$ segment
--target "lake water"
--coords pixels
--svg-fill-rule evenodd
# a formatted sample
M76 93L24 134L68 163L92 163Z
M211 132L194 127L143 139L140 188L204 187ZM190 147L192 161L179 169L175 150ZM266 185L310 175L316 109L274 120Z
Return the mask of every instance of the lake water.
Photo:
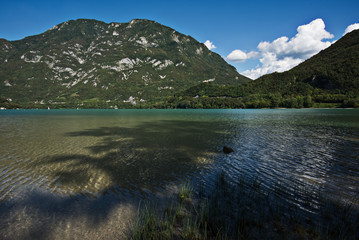
M0 236L5 239L49 238L54 239L106 239L121 238L121 233L136 212L139 204L146 199L164 200L175 190L177 185L185 181L190 181L210 186L216 173L224 170L234 183L242 178L258 178L267 192L274 191L277 185L285 186L282 196L283 200L302 207L309 212L314 212L315 204L305 206L297 190L310 191L315 195L319 192L339 201L352 202L359 197L359 109L309 109L291 110L279 109L275 110L49 110L12 110L0 111ZM235 152L227 155L221 151L224 145L232 147Z

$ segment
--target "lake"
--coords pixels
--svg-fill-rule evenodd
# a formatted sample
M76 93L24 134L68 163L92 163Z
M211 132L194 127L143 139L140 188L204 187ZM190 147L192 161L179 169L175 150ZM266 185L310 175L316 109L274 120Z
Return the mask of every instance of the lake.
M210 188L217 173L223 170L234 183L244 179L260 180L265 191L271 192L282 186L280 197L285 202L298 206L310 215L315 213L319 195L353 205L358 210L359 187L359 109L267 109L263 110L5 110L0 112L0 236L5 239L74 239L78 238L93 239L108 239L119 238L143 201L150 199L160 202L165 200L174 192L179 184L187 181ZM311 191L311 204L306 204L299 193ZM224 145L234 149L233 153L225 154L221 151Z

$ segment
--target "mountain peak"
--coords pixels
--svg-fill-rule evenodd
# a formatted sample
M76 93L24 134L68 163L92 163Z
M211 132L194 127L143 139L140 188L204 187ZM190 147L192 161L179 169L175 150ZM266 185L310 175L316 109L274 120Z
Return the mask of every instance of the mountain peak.
M168 27L151 20L143 19L134 19L127 23L107 23L91 19L78 19L64 22L41 34L16 41L9 42L5 40L0 41L0 86L0 97L12 98L14 102L30 104L46 103L51 104L74 104L78 106L90 106L94 102L109 105L115 102L117 106L130 105L135 103L150 104L172 95L176 92L206 81L214 81L218 84L237 84L249 80L238 74L234 67L230 66L217 54L210 51L201 43Z
M60 29L66 26L71 26L90 25L97 25L102 26L106 25L113 26L128 25L132 25L138 23L156 24L161 25L155 21L146 19L132 19L131 21L123 23L116 22L106 23L105 22L94 19L89 19L81 18L79 19L73 20L69 20L56 25L49 29L50 30Z
M160 24L156 22L157 21L146 19L132 19L129 23L129 24L142 23L153 23Z
M104 27L102 26L108 25L104 22L93 19L75 19L77 20L72 20L66 21L62 23L56 25L50 29L48 30L62 30L66 28L67 28L70 30L74 30L73 28L89 27L100 26Z

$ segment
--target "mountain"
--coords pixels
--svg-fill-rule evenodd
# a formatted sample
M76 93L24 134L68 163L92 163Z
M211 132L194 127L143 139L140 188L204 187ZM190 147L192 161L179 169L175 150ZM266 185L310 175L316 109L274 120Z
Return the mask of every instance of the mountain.
M308 84L312 87L324 90L331 90L332 92L345 93L359 89L359 30L357 30L347 34L330 46L287 72L281 73L274 73L262 76L256 81L256 86L263 85L263 84L270 89L277 91L276 85L283 85Z
M274 73L263 76L256 80L235 86L219 86L214 83L208 84L203 83L178 93L168 100L166 105L170 107L206 107L210 108L223 107L228 107L232 108L241 107L251 108L284 107L359 107L359 29L347 34L326 49L307 60L290 70L282 73Z
M51 105L55 107L108 107L112 106L127 107L137 105L148 107L178 92L203 82L214 82L220 85L234 85L249 81L249 79L237 73L236 69L227 63L217 54L207 49L205 45L186 35L153 21L147 20L135 19L127 23L112 23L108 24L97 20L79 19L62 23L41 34L14 41L0 40L0 102L16 105L34 107Z

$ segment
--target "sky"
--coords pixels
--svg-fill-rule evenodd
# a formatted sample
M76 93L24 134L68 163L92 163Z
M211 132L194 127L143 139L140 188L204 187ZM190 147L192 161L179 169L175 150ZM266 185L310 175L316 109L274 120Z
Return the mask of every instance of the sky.
M281 72L288 70L296 65L329 46L350 30L359 29L359 0L347 0L336 1L330 0L295 0L291 1L267 0L244 1L240 0L202 1L191 0L171 1L160 1L138 0L134 1L110 0L95 1L91 0L84 1L66 0L59 1L43 0L34 0L28 1L14 0L10 1L0 0L0 37L9 40L18 40L27 36L39 34L60 23L73 19L85 18L94 19L106 22L127 22L136 18L153 20L170 27L186 35L190 35L220 55L240 73L254 79L262 75L276 71Z

